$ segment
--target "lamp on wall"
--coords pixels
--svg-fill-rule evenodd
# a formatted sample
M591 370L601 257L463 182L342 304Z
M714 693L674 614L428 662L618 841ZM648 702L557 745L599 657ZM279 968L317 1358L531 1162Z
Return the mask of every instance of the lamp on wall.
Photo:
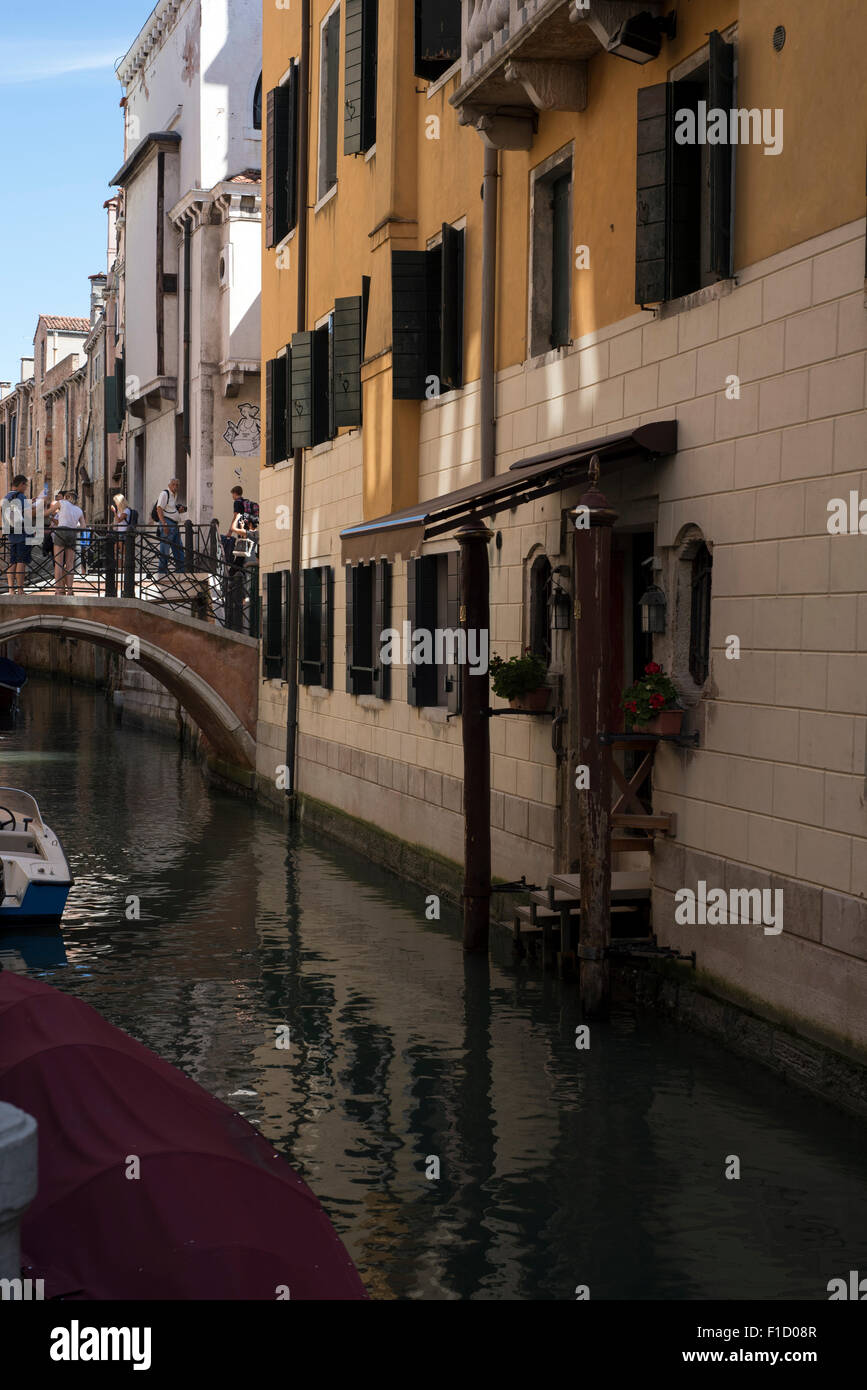
M663 590L656 585L651 585L644 593L639 601L639 606L641 613L641 629L643 634L659 634L665 632L666 624L667 601Z
M615 36L609 41L608 52L638 64L645 64L660 56L663 35L672 40L676 35L676 11L664 17L655 16L646 10L625 21Z
M569 594L554 581L552 584L549 602L550 631L564 631L569 629L572 615L572 604Z

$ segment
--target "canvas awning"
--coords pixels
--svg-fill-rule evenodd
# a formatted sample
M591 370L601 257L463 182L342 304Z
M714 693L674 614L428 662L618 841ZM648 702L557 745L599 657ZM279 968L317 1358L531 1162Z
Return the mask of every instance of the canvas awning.
M423 542L451 532L472 517L484 519L569 486L586 471L591 456L598 455L602 468L635 460L650 460L675 453L677 446L677 420L666 420L644 425L633 430L521 460L504 473L368 522L349 527L341 532L343 563L362 563L382 558L392 560L418 552Z

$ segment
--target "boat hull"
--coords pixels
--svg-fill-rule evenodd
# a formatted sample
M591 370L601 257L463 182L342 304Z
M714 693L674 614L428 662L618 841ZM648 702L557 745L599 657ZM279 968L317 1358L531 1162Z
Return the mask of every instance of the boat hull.
M18 926L22 924L50 926L59 924L64 912L71 884L30 884L21 903L13 907L0 906L0 930Z

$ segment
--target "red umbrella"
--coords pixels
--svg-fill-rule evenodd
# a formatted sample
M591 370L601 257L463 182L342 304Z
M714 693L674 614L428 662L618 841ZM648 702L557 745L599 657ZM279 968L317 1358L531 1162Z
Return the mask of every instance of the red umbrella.
M96 1299L348 1300L368 1297L352 1261L313 1193L249 1122L78 1000L47 985L6 971L0 973L0 1098L35 1116L39 1127L39 1192L22 1225L22 1255L29 1277L45 1279L45 1297L68 1295Z

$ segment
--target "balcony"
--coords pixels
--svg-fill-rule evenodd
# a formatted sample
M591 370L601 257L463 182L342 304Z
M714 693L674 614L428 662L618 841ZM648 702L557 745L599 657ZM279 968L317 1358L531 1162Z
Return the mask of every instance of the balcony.
M662 0L462 0L462 84L451 100L460 113L460 123L476 127L490 146L503 149L531 149L541 110L583 111L587 103L587 61L598 53L616 49L624 25L638 15L660 17L663 9Z

